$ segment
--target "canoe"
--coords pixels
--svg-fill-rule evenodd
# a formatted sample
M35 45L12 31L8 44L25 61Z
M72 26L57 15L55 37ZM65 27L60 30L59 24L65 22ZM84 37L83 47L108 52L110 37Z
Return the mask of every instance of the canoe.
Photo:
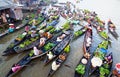
M90 70L89 70L89 75L92 75L93 72L94 72L98 67L97 65L94 64L94 67L92 63L92 60L93 58L97 58L97 61L99 59L100 61L103 61L104 60L104 58L106 55L108 51L107 49L108 49L108 44L109 44L109 41L102 41L98 46L94 52L93 57L91 57L91 62L90 62ZM94 63L97 62L95 61ZM99 66L101 66L101 64ZM94 59L95 60L95 59Z
M108 31L112 34L115 39L118 39L119 36L118 35L116 31L115 32L116 28L115 25L111 22L113 21L108 21Z
M8 47L7 47L5 51L3 51L3 56L7 55L6 54L6 53L10 54L7 52L11 51L9 52L14 51L13 48L18 45L24 41L28 38L29 34L28 32L23 32L23 33L19 35L15 38L16 39L12 41ZM37 25L43 22L44 21L44 17L40 17L39 19L39 23L38 21L37 24L35 25ZM30 31L29 30L29 32L30 32Z
M54 70L53 65L51 67L49 73L47 77L51 77L62 65L67 58L67 57L70 52L70 45L67 45L67 46L59 56L54 60L52 64L55 64L53 63L56 62L54 63L58 62L58 67L55 69Z
M35 16L31 17L28 18L27 16L26 18L22 20L22 24L21 24L15 28L14 32L17 31L25 26L26 26L26 24L30 22L33 18ZM10 34L10 33L7 29L5 32L0 34L0 38L4 37L6 35ZM12 31L12 33L13 33L13 32Z
M14 46L14 48L9 49L4 52L3 55L4 56L15 53L19 53L23 51L28 50L32 48L33 48L34 45L38 45L39 43L39 38L41 37L38 36L34 38L30 38L30 37L22 42L22 43L16 46ZM52 26L53 26L57 25L59 21L57 21L59 18L55 20L54 19L51 23L48 23L47 27L48 26L49 27L45 28L46 26L42 25L44 26L39 26L41 27L37 29L39 30L42 29L46 32L53 28ZM55 28L54 30L50 31L50 33L53 33L54 32ZM26 42L30 42L27 44L26 46ZM41 24L43 20L44 21L43 19L41 22ZM41 20L40 17L39 20ZM37 22L36 26L38 24ZM50 25L48 24L52 24ZM54 21L54 22L53 23L53 21ZM39 33L38 34L39 36ZM32 42L32 40L33 40L33 41ZM25 45L24 46L24 44L25 44ZM53 31L53 32L52 32L52 31Z
M85 34L83 45L83 49L85 55L86 51L88 54L90 51L90 50L92 43L92 26L89 27L91 28L88 28Z
M95 70L93 74L94 75L98 76L96 77L101 77L101 76L105 77L109 77L109 76L112 71L113 57L112 51L111 53L107 54L104 58L102 66L98 67L99 68Z
M26 26L26 24L30 21L28 20L23 20L23 23L15 28L14 32L17 31L25 26ZM0 38L4 37L6 35L10 34L10 33L7 29L6 31L0 34ZM13 33L13 32L12 31L12 33Z
M89 77L87 76L86 75L88 72L90 62L89 64L89 58L87 58L84 56L80 59L79 63L78 63L76 68L75 69L74 77Z
M88 46L86 46L88 42L87 39L90 38L89 42L90 41L92 44L92 28L93 27L89 26L91 28L87 28L87 30L85 34L83 45L83 49L84 53L83 57L82 57L77 65L77 68L76 66L74 77L87 77L88 75L88 70L89 72L88 68L89 70L90 59L92 56L91 52L92 54L91 50L90 52L91 44ZM86 54L87 54L87 55L86 56ZM80 72L80 70L81 70L81 71Z
M19 44L25 40L27 36L27 32L25 32L21 34L16 37L9 45L3 53L5 53Z
M43 46L42 47L38 48L39 50L43 51L43 53L40 54L40 55L34 55L34 53L32 49L31 52L24 57L18 62L17 63L13 64L13 66L11 67L11 69L9 70L9 72L7 73L5 77L8 77L11 76L17 73L17 72L19 72L21 69L23 69L26 65L29 64L31 60L35 59L35 58L41 57L46 54L46 52L48 52L50 50L54 49L60 42L58 42L56 41L57 37L61 36L63 33L61 33L53 37L51 40L49 40L48 42L46 42L46 44ZM14 72L12 71L12 67L14 67L15 65L19 65L22 68L16 70L16 72ZM50 44L50 43L52 44L52 47L48 49L45 49L45 46L47 46L48 44ZM53 44L55 44L53 45ZM66 37L67 37L67 36ZM62 42L62 41L61 41Z
M63 50L70 42L72 40L73 34L71 33L69 36L64 39L63 41L59 44L52 51L47 52L46 58L45 59L44 63L46 65L50 62L55 58L60 55L60 53L62 53ZM49 55L51 55L49 56ZM52 56L50 57L50 56Z
M26 50L29 50L35 46L39 44L40 36L36 36L37 37L29 37L29 38L25 40L21 43L13 48L12 48L7 51L3 53L3 56L12 55L10 54L20 53ZM48 31L54 27L50 27L49 25L49 27L44 29L45 32ZM48 40L51 38L47 39ZM37 34L39 35L39 33Z
M33 59L34 59L42 56L47 54L47 53L55 48L58 48L56 46L59 44L64 43L62 42L70 36L70 32L69 31L67 32L62 32L62 34L55 38L51 40L53 41L48 43L54 44L52 45L54 46L50 47L49 51L48 49L49 47L47 43L44 47L42 47L38 50L42 50L40 51L44 52L39 55L36 55L35 57L35 55L30 58ZM58 38L59 37L62 35L65 34L66 36L61 40L63 41L58 41L57 42Z
M74 32L74 39L76 39L81 36L86 32L87 28L85 27L83 27L77 31Z
M96 68L94 69L91 68L91 60L94 55L92 54L91 53L89 58L84 55L81 59L77 65L76 69L75 67L75 72L74 77L89 77L93 72L94 70L95 72ZM102 48L103 43L104 45L104 47L107 48L108 44L107 45L107 41L104 41L99 44L97 49L100 48Z

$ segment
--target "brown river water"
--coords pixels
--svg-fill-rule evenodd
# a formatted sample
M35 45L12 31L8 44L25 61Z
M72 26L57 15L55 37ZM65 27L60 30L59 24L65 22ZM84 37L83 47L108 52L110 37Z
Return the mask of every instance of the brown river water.
M69 0L70 1L75 4L76 4L76 6L80 8L81 9L88 9L96 12L101 19L105 20L106 23L110 17L110 19L111 19L116 26L117 28L117 32L120 36L120 4L120 0L83 0L79 2L81 3L75 3L75 0ZM53 76L54 77L74 77L74 70L76 66L83 54L83 50L82 49L84 36L83 36L78 39L72 42L71 45L71 51L67 59L62 66ZM1 56L2 53L10 43L10 42L14 40L15 37L19 34L23 32L23 29L20 30L16 32L6 36L1 39L0 40L0 77L5 77L6 74L9 70L13 63L14 63L18 62L21 58L25 56L28 51L27 51L23 53L12 55L7 57ZM47 77L48 72L49 72L51 65L51 63L48 65L44 67L43 64L43 60L40 61L39 57L38 59L34 60L23 69L15 75L12 77ZM120 62L120 52L119 48L120 44L120 38L117 39L119 40L115 40L109 33L109 35L112 40L112 47L109 47L109 51L113 52L114 62L114 64ZM94 50L97 46L103 39L96 33L96 30L94 30L93 39L92 49L94 52ZM60 23L57 25L62 25L65 21L62 17L60 20ZM69 65L71 67L66 67L65 65ZM63 1L63 0L59 0L60 2ZM67 0L64 0L65 1L63 2L67 1Z

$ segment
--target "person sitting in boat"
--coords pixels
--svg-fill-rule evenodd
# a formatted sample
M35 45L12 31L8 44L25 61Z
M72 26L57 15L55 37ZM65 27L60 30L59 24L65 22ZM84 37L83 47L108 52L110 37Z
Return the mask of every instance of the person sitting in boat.
M47 36L46 36L48 39L52 37L52 34L49 32L47 32Z
M57 41L59 42L63 40L66 35L67 34L62 34L61 36L57 37Z
M105 59L109 65L112 61L112 55L109 55L105 57Z
M34 55L38 55L42 53L42 51L38 50L37 47L35 47L33 48L34 52Z
M47 54L48 58L48 59L52 59L53 57L53 55L51 51Z
M9 24L9 29L8 30L9 32L13 32L15 29L15 28L14 24Z
M52 37L52 33L51 35L50 32L46 32L42 35L47 38L48 38L48 39Z
M44 30L41 30L39 31L40 37L44 37Z
M28 25L26 27L25 25L25 30L27 33L30 29L30 26Z
M110 20L109 18L108 23L109 24L111 28L115 28L115 25L111 22L111 18Z
M15 64L13 68L12 66L12 71L15 72L16 72L21 69L22 66L21 66L17 64Z
M52 70L55 70L53 71L57 70L57 69L60 65L61 64L57 61L54 61L52 64Z
M38 36L38 35L35 30L31 30L31 37L34 37Z
M61 54L60 56L59 54L59 59L63 61L67 58L65 56L67 55L65 54Z
M89 59L90 58L90 54L86 52L84 55L85 58Z
M40 37L40 42L39 47L43 46L45 44L46 38L42 37L41 39Z

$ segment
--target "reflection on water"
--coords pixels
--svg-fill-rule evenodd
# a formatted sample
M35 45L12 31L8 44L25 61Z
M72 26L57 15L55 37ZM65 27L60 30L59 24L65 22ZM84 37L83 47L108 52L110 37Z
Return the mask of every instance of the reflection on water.
M82 9L88 9L93 11L97 11L96 12L106 23L109 18L113 21L117 28L117 32L120 36L120 13L119 15L120 11L119 5L120 7L120 1L118 0L83 0L78 4L76 4L78 8L78 6ZM83 36L71 43L71 51L66 61L62 66L53 76L54 77L74 77L74 70L76 66L83 54L83 52L82 48L84 36ZM13 77L43 77L47 77L47 75L50 69L51 64L48 65L44 67L43 65L43 61L40 61L40 59L37 59L31 62L35 65L32 65L30 64L27 66L21 71L16 75ZM12 64L17 62L28 52L23 52L25 53L17 54L8 57L4 57L0 55L0 77L4 77L5 75L8 71L12 65ZM109 34L112 40L112 47L109 47L109 51L111 51L113 52L114 60L114 64L118 62L120 62L120 55L119 51L118 46L120 46L120 38L117 39L119 40L116 40ZM6 46L8 46L11 41L20 33L22 33L22 30L21 30L18 32L14 33L7 36L2 39L0 39L0 54L5 50ZM92 51L93 51L97 46L103 39L97 35L95 29L94 30L93 38ZM63 19L59 25L63 24L65 22L63 22L64 20ZM75 0L68 0L70 1L73 3L75 3ZM69 67L68 67L64 65L69 65ZM59 0L59 1L63 1L63 0ZM64 1L68 1L66 0L64 0ZM107 28L107 23L106 26Z

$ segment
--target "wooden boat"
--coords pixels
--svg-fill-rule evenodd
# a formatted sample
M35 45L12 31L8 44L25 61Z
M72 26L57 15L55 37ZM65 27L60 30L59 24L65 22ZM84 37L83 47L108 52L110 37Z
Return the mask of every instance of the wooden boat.
M79 30L74 32L74 39L76 39L80 36L81 36L86 32L87 28L85 27L83 27Z
M32 17L28 17L30 18L26 17L22 22L22 24L21 24L15 28L14 32L17 31L22 28L26 26L26 24L27 24L31 21L33 21L31 20L35 17L34 16ZM4 33L0 34L0 38L1 38L6 35L10 34L10 33L7 29ZM38 21L40 22L36 24L38 24L42 22L43 20L44 22L44 17L42 16L41 15L42 19ZM12 31L12 33L13 33L13 32Z
M85 55L86 51L88 54L90 51L90 50L92 42L92 26L89 27L91 28L88 28L85 34L83 45L83 49Z
M50 40L48 42L47 41L45 45L39 48L38 49L44 52L39 55L34 55L34 53L32 49L31 52L24 57L17 63L13 64L13 65L10 70L6 75L5 77L7 77L11 76L15 74L21 70L23 68L29 63L30 63L30 61L36 58L41 57L47 53L45 52L47 52L55 48L60 42L58 42L56 41L57 37L61 36L63 33L61 33L55 36ZM45 47L46 46L49 44L50 42L52 45L52 47L46 50ZM14 73L12 69L14 67L16 67L16 65L20 67L21 68L17 69ZM67 37L67 36L66 35L66 37ZM61 42L62 42L62 41L61 40Z
M63 51L56 59L57 60L52 61L59 64L58 65L57 69L54 69L53 66L54 63L52 63L52 65L50 69L50 71L47 77L51 77L61 66L66 59L70 51L70 45L67 45L67 46Z
M111 20L109 21L108 22L108 31L112 34L115 39L117 39L119 37L116 31L115 32L116 28L114 24L113 24Z
M23 23L17 27L15 28L14 32L20 29L25 26L26 26L26 24L30 21L28 20L22 20L25 22ZM10 34L10 33L7 29L5 32L0 34L0 38L4 37L6 35Z
M112 52L110 53L104 57L103 63L102 66L98 67L99 68L95 70L93 74L97 76L97 77L101 77L101 76L105 77L109 77L109 76L112 71L113 57Z
M103 61L105 56L106 55L108 51L107 52L109 41L102 41L98 46L94 52L93 57L91 57L90 67L89 74L90 75L99 67L97 66L93 66L92 61L93 58L96 58L100 60L101 61ZM95 62L94 61L94 63L95 63ZM101 66L101 65L100 64L100 66Z
M41 37L37 36L34 38L28 37L28 39L24 40L21 44L17 45L10 49L6 50L3 54L3 56L9 55L15 53L19 53L23 51L28 50L32 48L34 48L32 47L39 44L39 38ZM45 29L46 25L45 27L43 23L42 27L41 25L39 29L38 27L39 30L42 29L46 32L50 30L51 28L52 30L51 29L50 33L54 33L55 28L53 31L52 27L53 29L53 26L57 25L59 21L58 22L59 17L58 19L54 20L50 23L47 22L49 26L46 28ZM38 24L37 22L36 26ZM30 23L31 23L31 22L30 21ZM39 36L39 33L38 34ZM27 44L27 45L26 46L26 44Z
M84 75L88 72L89 67L87 67L87 66L89 62L88 63L89 59L90 58L88 58L84 56L83 56L77 66L75 70L75 72L74 77L88 77ZM83 61L86 61L86 63L83 63ZM77 72L80 70L81 70L81 72Z
M88 46L86 46L88 41L87 42L88 37L90 40L91 43L92 42L92 29L91 24L87 29L86 33L85 34L83 45L84 54L82 58L80 60L75 70L75 72L74 77L88 77L86 76L88 71L90 62L89 63L90 57L92 57L91 53L93 52L90 52L90 50L91 44L90 42L90 45ZM80 72L80 70L81 70L81 71Z
M90 51L90 55L87 56L85 55L82 57L75 70L75 72L74 77L90 77L88 76L92 74L94 70L97 70L95 69L97 68L93 69L90 68L91 64L91 60L94 55L93 54L92 55ZM105 45L106 48L108 46L107 41L104 41L98 45L98 48L103 48L101 47L100 46ZM100 44L101 44L102 45L100 45Z
M73 34L70 34L68 37L63 40L63 42L62 42L58 45L56 46L58 47L56 47L51 51L48 52L46 58L44 62L46 66L49 62L50 62L55 58L60 55L60 52L61 54L63 50L70 42L72 40ZM50 56L51 56L51 57L50 58Z
M27 36L27 32L25 32L21 34L16 37L15 40L13 40L3 53L5 53L16 46L17 45L24 41Z
M40 36L35 36L37 37L30 37L24 41L20 44L16 46L15 47L10 49L3 53L3 57L4 56L8 55L22 52L26 50L28 50L34 47L35 46L37 46L39 44ZM48 31L52 29L53 27L52 26L50 27L51 26L48 27L44 29L45 33L47 32L45 31ZM47 39L49 38L46 39L49 40L51 38ZM54 31L53 32L54 34ZM39 34L38 33L38 35L39 35Z

